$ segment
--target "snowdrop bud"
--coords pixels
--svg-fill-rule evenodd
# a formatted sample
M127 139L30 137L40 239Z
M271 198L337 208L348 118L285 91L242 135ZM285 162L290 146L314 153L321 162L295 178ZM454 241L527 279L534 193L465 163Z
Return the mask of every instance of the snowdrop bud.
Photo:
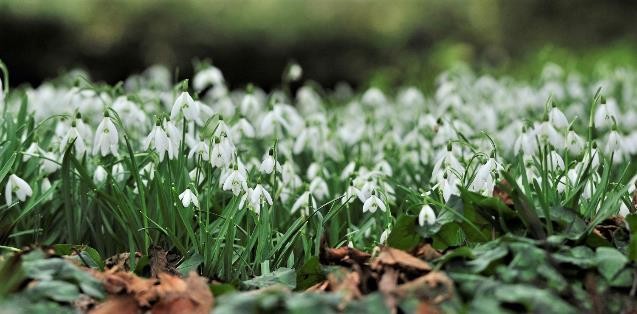
M560 129L564 129L568 127L568 121L563 112L553 104L553 105L549 113L549 120L553 125L556 128Z
M605 149L606 153L609 153L618 152L622 149L623 145L622 144L623 140L620 134L617 132L616 127L613 127L613 130L609 133Z
M579 155L583 150L586 144L584 140L576 133L571 128L568 132L566 139L566 148L569 153L573 155Z
M270 148L267 155L266 156L263 160L260 166L260 171L267 174L271 174L273 172L275 165L275 161L273 157L273 150L274 149Z
M32 196L32 190L28 183L21 178L14 174L10 175L5 188L5 195L6 205L9 206L13 203L13 195L15 194L19 201L24 202L28 196Z
M425 224L429 225L433 225L436 221L436 217L435 213L432 208L428 205L424 205L421 210L418 216L418 222L420 226L424 226Z
M303 72L301 66L295 63L294 62L288 69L286 76L289 81L296 81L300 79L302 75Z
M116 181L120 182L124 180L126 173L126 172L122 164L123 163L118 163L114 165L112 169L111 174Z
M380 244L384 244L386 243L389 236L391 232L392 231L388 228L381 233L381 234L379 242Z
M192 204L193 205L198 208L199 208L199 202L196 196L190 189L186 189L185 191L178 195L179 198L182 203L183 207L187 208L188 207Z
M51 187L52 186L50 180L46 177L42 180L41 185L41 191L44 192L48 191Z
M93 180L96 185L102 184L106 181L108 174L106 170L100 165L101 166L97 166L94 172Z

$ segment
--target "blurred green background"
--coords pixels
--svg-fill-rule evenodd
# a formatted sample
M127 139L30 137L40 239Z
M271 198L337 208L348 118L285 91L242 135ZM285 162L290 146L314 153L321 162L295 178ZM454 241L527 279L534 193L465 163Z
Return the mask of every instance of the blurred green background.
M282 69L293 59L303 67L305 77L329 87L344 80L356 86L371 84L392 85L407 83L429 84L438 72L458 62L464 62L478 69L512 74L539 71L535 66L549 60L567 66L582 67L600 60L618 64L635 64L637 35L637 1L563 0L427 0L415 1L331 0L311 1L289 0L222 0L218 1L104 0L0 0L0 57L10 68L12 85L26 83L35 84L76 67L87 70L93 79L114 83L153 64L163 64L177 71L179 78L189 77L195 59L208 59L223 70L231 88L252 82L269 89L280 83Z

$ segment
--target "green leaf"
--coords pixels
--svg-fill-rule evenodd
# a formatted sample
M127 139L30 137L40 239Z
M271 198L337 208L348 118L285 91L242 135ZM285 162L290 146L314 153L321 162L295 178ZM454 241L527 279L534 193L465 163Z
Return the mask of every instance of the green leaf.
M387 244L392 247L403 250L408 251L414 248L420 243L421 239L420 235L416 231L418 225L417 222L417 217L408 215L402 215L398 217L398 218L387 240Z
M218 284L212 284L209 286L210 290L215 297L219 297L219 296L237 291L236 286L235 288L232 284L226 283L222 283Z
M631 213L627 215L626 214L625 220L627 223L631 232L633 235L637 235L637 213Z
M185 260L177 267L177 271L183 276L187 276L191 271L197 271L198 267L202 264L203 260L203 259L200 255L195 253Z
M594 251L590 248L586 246L578 246L573 248L565 248L556 253L552 254L552 258L557 261L561 263L566 263L574 265L584 269L590 268L596 266L596 262L595 255Z
M577 311L570 305L559 298L560 297L549 290L534 287L529 285L515 284L508 285L500 285L495 291L495 297L502 302L523 304L528 312L539 313L559 313L563 314L570 313L577 313Z
M472 251L478 257L466 264L471 267L471 271L475 273L479 273L487 269L491 264L507 255L508 251L505 245L504 245L498 241L494 241L482 246L478 246L478 247Z
M296 290L304 290L326 279L322 269L318 257L313 256L297 271L297 275L296 280L297 285Z
M286 268L280 268L275 271L261 276L258 276L252 279L242 282L248 288L254 289L258 289L267 287L278 284L282 284L283 285L290 289L294 289L296 286L296 274L294 269Z
M450 223L441 227L440 231L433 237L433 242L432 246L436 249L441 250L447 249L449 247L454 247L462 245L464 242L464 233L460 227L457 223Z
M596 257L595 257L599 271L602 276L609 281L612 281L615 276L621 271L628 262L628 258L616 249L608 247L599 247L596 251Z
M78 298L80 294L78 287L71 283L58 280L48 280L46 281L40 281L31 286L27 289L27 293L32 299L37 300L41 298L49 298L55 301L62 302L72 302Z

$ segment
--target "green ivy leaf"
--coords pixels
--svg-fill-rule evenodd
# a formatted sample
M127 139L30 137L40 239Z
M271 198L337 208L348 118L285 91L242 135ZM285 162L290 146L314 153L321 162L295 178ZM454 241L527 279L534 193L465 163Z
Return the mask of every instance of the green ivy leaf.
M621 271L628 262L628 258L616 249L608 247L599 247L596 251L596 257L595 257L599 271L602 276L609 281L612 281L617 274Z

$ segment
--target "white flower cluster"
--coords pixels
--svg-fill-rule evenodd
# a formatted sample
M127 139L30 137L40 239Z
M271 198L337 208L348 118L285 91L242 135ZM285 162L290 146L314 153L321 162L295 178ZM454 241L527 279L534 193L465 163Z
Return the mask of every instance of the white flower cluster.
M127 80L120 89L82 88L59 81L28 90L28 109L37 123L44 123L35 136L24 141L23 161L36 160L40 165L39 174L27 173L24 180L15 175L8 177L5 193L7 205L13 205L13 194L22 202L33 193L29 185L44 180L55 182L64 153L71 145L74 158L84 161L92 172L95 185L112 184L126 185L138 192L137 180L131 180L131 163L121 161L130 158L125 143L130 144L135 154L149 154L154 157L138 167L142 184L148 185L165 163L179 163L189 173L187 187L178 197L184 207L202 208L201 192L218 189L238 199L240 208L248 208L258 214L274 204L289 214L309 215L334 198L346 208L358 208L368 215L391 216L391 209L398 204L398 189L406 187L416 191L428 186L429 196L447 201L463 188L488 196L492 196L502 170L520 157L523 161L526 181L542 182L542 169L537 161L543 151L547 157L547 168L559 177L558 192L565 193L575 188L590 160L593 173L600 167L600 156L612 157L614 163L625 163L637 155L637 72L620 69L606 73L600 81L563 71L558 65L549 64L536 84L528 84L505 78L479 76L462 69L445 73L439 77L435 92L430 97L413 87L403 88L394 96L373 87L358 95L341 92L329 93L312 85L302 86L293 97L280 91L268 93L253 87L230 90L221 71L211 65L195 74L191 90L172 84L169 71L158 66ZM422 226L436 223L436 207L425 204L417 217ZM601 179L597 174L588 178L582 198L590 198ZM290 79L299 79L302 72L295 64L289 70ZM9 110L18 111L17 99L4 97ZM599 86L606 98L591 105ZM589 116L594 126L593 139L588 139Z

